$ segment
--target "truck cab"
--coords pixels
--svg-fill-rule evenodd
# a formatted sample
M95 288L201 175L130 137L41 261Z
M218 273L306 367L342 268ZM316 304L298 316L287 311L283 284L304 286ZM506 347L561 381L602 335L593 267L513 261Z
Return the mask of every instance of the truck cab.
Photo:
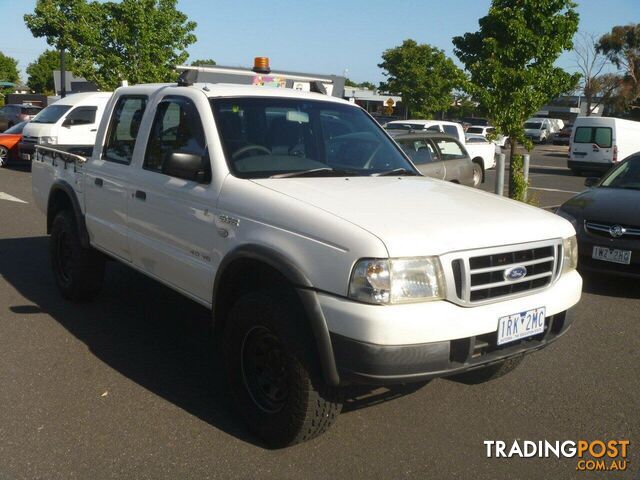
M311 93L289 89L263 66L238 74L253 76L255 85L196 83L188 69L177 84L132 86L118 89L107 104L91 157L69 154L48 146L38 147L33 164L33 194L46 217L55 283L62 295L76 302L98 295L103 280L106 258L116 259L211 309L214 335L220 342L235 403L250 429L271 446L280 447L314 438L330 426L341 409L341 389L351 384L387 385L426 381L438 376L467 375L491 379L515 368L524 354L539 350L562 336L572 324L571 308L580 298L582 281L576 270L575 230L570 222L544 211L493 195L422 176L406 155L362 108L323 93L322 79L311 79Z

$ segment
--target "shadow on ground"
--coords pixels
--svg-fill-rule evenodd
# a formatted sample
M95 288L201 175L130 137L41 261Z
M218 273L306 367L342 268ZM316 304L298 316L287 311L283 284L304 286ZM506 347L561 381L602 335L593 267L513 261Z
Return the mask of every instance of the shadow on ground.
M248 433L235 411L227 386L219 353L211 336L210 311L164 286L117 262L108 262L105 287L95 300L89 303L75 304L62 299L55 288L49 267L48 252L48 236L0 240L0 275L31 303L5 306L13 313L23 315L46 313L87 346L96 357L131 380L213 426L244 441L261 446L259 442ZM414 392L421 385L409 385L386 389L372 389L368 387L355 387L344 390L346 412L385 402Z
M634 279L581 271L583 279L583 291L586 293L603 296L622 298L640 299L640 282Z

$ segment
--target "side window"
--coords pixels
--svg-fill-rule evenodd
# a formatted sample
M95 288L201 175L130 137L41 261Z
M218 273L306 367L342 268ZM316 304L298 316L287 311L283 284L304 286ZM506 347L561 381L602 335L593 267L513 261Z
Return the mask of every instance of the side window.
M433 145L429 141L423 140L413 140L415 141L406 140L399 143L402 149L412 161L416 165L431 163L438 160L438 156L434 149Z
M107 135L107 140L104 149L104 156L106 160L126 164L130 164L132 159L135 143L140 125L146 106L147 98L138 96L121 96L115 107L111 118Z
M147 170L189 180L205 183L210 181L211 173L204 131L198 111L192 101L184 97L170 96L164 99L158 105L147 145L143 168Z
M96 120L97 107L93 106L87 106L85 107L78 107L71 111L67 116L64 121L63 125L69 126L94 124Z
M425 130L432 131L441 132L440 126L438 125L433 125L429 127Z
M458 130L456 126L452 125L443 125L444 133L446 133L456 138L459 138Z
M442 160L447 161L445 160L459 159L464 158L467 156L465 151L462 148L456 141L448 139L437 139L436 143L442 155Z

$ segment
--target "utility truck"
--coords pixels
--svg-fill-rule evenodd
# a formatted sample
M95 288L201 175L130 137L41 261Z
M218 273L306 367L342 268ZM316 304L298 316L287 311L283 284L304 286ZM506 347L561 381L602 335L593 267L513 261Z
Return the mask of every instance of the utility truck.
M120 261L211 309L214 336L220 340L232 395L249 428L271 447L281 447L313 438L328 429L340 411L344 387L351 384L388 385L425 382L434 377L465 375L482 382L514 369L525 355L545 347L565 333L571 324L570 309L580 300L582 281L576 270L575 228L565 219L533 207L484 192L421 176L399 147L363 108L324 94L327 78L293 78L310 84L309 93L291 88L260 58L253 70L235 70L235 76L252 79L250 85L197 83L197 70L184 70L177 84L128 86L117 89L106 106L91 157L86 157L39 145L33 160L33 195L46 220L55 283L63 296L72 301L87 300L99 293L107 260ZM543 354L527 365L528 375L536 375L536 363L547 361Z

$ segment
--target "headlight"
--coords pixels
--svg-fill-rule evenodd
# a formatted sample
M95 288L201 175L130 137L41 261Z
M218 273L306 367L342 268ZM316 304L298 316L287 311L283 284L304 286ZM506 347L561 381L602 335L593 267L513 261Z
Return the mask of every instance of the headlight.
M57 137L55 136L41 136L43 137L39 137L39 144L57 144Z
M575 270L577 266L578 260L578 247L577 243L576 236L572 236L563 240L563 268L562 273L566 273Z
M372 259L360 260L355 266L352 273L349 288L349 296L360 301L378 304L401 303L427 301L441 299L445 297L444 276L440 262L437 257L415 257L413 258L379 259Z

